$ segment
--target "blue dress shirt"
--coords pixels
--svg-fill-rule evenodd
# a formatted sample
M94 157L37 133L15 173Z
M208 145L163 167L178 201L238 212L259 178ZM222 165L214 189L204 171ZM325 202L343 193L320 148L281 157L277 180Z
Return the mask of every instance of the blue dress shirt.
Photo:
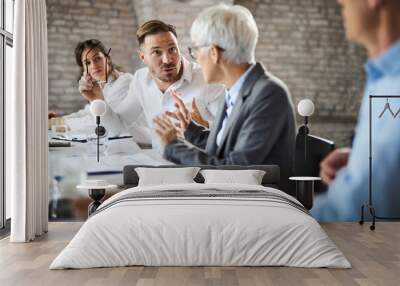
M217 135L217 139L216 142L218 147L220 144L227 120L233 109L234 105L243 85L247 76L250 72L255 66L255 64L252 64L240 77L232 86L229 90L227 89L226 88L225 92L226 115L223 121L222 126L220 130Z
M311 212L316 219L322 221L358 221L360 217L360 209L362 204L368 200L369 162L369 95L400 95L400 39L377 58L370 59L365 66L367 77L366 83L351 153L347 166L340 171L326 193L315 196L314 207ZM377 216L386 217L392 216L400 217L400 112L395 119L388 110L379 118L385 106L387 99L375 98L372 102L372 187L373 194L372 198ZM388 100L394 115L400 110L400 98L394 98Z

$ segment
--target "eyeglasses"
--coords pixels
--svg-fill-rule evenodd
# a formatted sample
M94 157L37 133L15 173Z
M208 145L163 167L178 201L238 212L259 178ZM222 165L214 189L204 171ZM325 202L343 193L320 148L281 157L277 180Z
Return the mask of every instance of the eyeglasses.
M211 46L211 44L207 44L209 45L204 45L189 47L188 48L189 55L190 55L192 59L196 61L197 59L197 55L196 55L198 50L201 48L203 48ZM225 51L225 49L218 46L215 47L220 51L223 52Z

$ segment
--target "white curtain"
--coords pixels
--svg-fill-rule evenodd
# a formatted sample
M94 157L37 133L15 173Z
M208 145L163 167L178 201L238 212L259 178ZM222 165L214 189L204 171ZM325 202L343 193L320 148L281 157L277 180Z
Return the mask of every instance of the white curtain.
M46 5L45 0L17 0L15 4L14 56L15 62L13 79L14 93L10 98L6 98L6 162L7 170L6 177L7 187L11 187L11 233L10 242L28 242L48 231L48 174L47 119L48 89L47 34Z

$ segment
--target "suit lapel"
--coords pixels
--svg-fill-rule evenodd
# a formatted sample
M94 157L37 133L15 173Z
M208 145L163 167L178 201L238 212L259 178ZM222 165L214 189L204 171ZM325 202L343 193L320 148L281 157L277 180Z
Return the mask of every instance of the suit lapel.
M236 100L232 111L227 121L221 140L220 144L217 150L217 156L219 156L223 149L225 142L232 127L238 119L240 115L241 108L246 98L251 92L254 85L261 75L265 73L264 67L258 62L253 69L247 76ZM220 123L217 133L222 126L222 121ZM215 136L214 142L216 142L216 134ZM223 122L223 117L222 120Z

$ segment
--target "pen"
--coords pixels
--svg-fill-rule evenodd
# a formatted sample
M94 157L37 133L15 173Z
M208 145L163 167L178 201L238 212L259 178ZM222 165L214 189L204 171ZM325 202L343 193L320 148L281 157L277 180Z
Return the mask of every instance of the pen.
M109 137L108 140L115 140L119 139L132 138L132 136L128 136L130 135L126 136L119 136Z
M51 139L63 141L78 142L82 143L86 143L88 141L85 139L77 139L75 138L69 139L57 137L52 137ZM132 136L115 136L113 137L109 137L108 140L114 140L121 139L132 138Z
M88 141L85 139L75 139L77 138L69 139L56 137L52 137L51 139L63 141L76 142L82 143L86 143Z

